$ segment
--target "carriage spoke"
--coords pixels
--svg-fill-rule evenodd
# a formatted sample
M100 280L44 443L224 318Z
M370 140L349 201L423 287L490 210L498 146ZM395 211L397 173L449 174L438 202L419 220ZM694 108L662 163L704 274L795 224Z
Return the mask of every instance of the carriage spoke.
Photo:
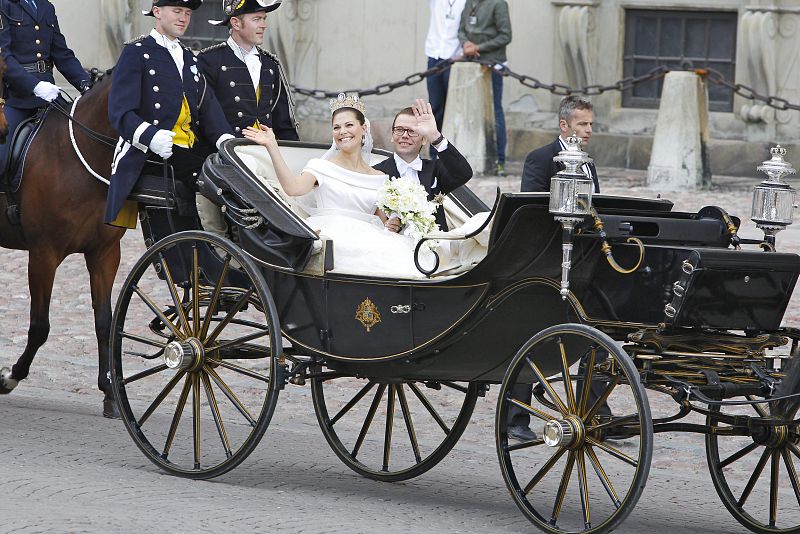
M625 454L621 451L614 447L612 447L606 443L600 442L595 440L594 438L588 437L587 440L588 443L601 449L620 460L630 465L635 468L638 467L638 461Z
M586 431L590 431L603 430L610 428L615 428L626 424L629 422L638 422L639 418L638 414L630 414L625 416L615 416L612 421L591 426L586 426Z
M584 364L584 374L578 414L581 418L585 416L588 406L588 400L590 396L590 391L596 356L596 347L592 347L589 361Z
M138 373L119 382L124 386L144 378L163 371L169 368L164 364L162 364L157 366Z
M228 438L215 396L207 373L202 373L202 378L203 384L214 421L218 431L227 458L232 458L232 453L230 443Z
M194 456L194 469L200 469L201 441L201 424L200 419L201 401L199 373L192 373L193 391L193 403L192 407L193 417Z
M770 453L769 449L765 447L765 449L763 453L741 496L738 502L738 507L743 508L764 468L768 459L769 459Z
M384 443L383 466L383 471L389 471L389 465L392 439L393 423L395 407L395 393L396 385L393 384L389 386L389 390L387 402L387 410L385 432Z
M417 438L412 419L407 400L402 383L397 389L398 398L400 402L401 409L414 455L417 463L421 462L422 460Z
M611 481L602 466L601 462L592 448L587 445L586 448L586 453L589 458L598 477L612 501L616 509L620 509L621 503L618 495L615 490Z
M537 438L533 440L525 441L513 445L509 445L504 449L510 452L514 451L528 448L544 444L543 438Z
M774 449L771 455L770 497L770 527L775 527L777 521L778 505L778 489L780 470L780 455L778 450Z
M144 424L168 395L186 373L184 370L181 370L169 381L157 396L142 416L137 423L139 427L143 426Z
M213 350L221 351L223 350L236 348L245 344L250 341L264 337L269 335L269 330L265 328L261 331L246 335L223 343L217 346L213 347Z
M200 322L199 314L200 316L200 301L199 288L200 290L199 277L198 252L197 242L194 242L192 246L193 252L193 259L192 272L193 282L192 309L193 307L192 318L193 323L192 328L192 334L195 338L199 334Z
M743 448L730 456L724 460L720 461L718 465L719 469L722 469L735 462L747 455L759 447L759 444L754 442Z
M181 341L185 341L186 337L171 320L167 318L165 314L157 307L146 293L136 286L132 286L133 291L139 296L146 305L157 317L162 323L166 325L175 337Z
M452 382L441 382L441 385L445 386L458 391L465 394L468 392L468 388Z
M192 330L189 324L188 320L175 284L167 261L162 252L158 254L161 263L168 287L171 296L175 307L176 313L185 333L186 337L192 337Z
M591 523L590 500L588 488L588 482L587 478L585 458L582 450L578 450L576 454L577 462L579 489L584 522L586 529L591 529Z
M788 448L793 454L799 458L800 458L800 448L798 448L798 446L793 443L788 443L786 444Z
M212 344L221 333L245 305L254 292L253 287L243 294L236 302L233 307L228 313L220 322L210 336L202 342L207 346Z
M209 360L208 359L209 363L215 364L241 374L264 382L269 384L270 378L268 377L256 372L231 363L226 361L214 360Z
M762 404L758 403L754 403L756 404L751 404L754 410L758 413L760 417L764 418L768 418L769 414ZM745 398L750 401L755 401L756 399L751 395L746 395Z
M166 347L167 343L162 342L153 340L134 334L128 333L124 331L120 334L122 338L126 338L144 344L159 348L163 350Z
M562 339L559 336L558 342L561 355L562 365L562 375L567 401L567 405L571 413L577 413L577 406L575 400L575 395L572 387L572 383L566 354L566 350Z
M408 383L409 387L438 424L445 434L450 434L450 429L441 417L436 411L430 402L422 393L416 385L412 383Z
M798 474L795 468L794 463L791 457L784 448L781 452L783 457L784 463L787 469L789 476L790 481L795 494L795 496L799 506L800 506L800 482L798 479Z
M198 337L200 339L204 339L207 335L211 322L212 317L215 315L218 305L223 285L228 272L231 260L231 256L228 254L225 258L220 277L215 286L211 296L210 301L206 309L206 312L201 331Z
M330 426L334 425L348 412L374 387L376 383L370 381L330 420Z
M249 423L253 428L257 424L255 420L238 398L216 372L214 369L206 365L204 367L205 371L209 374L220 389L234 406L235 406L240 413Z
M560 448L554 452L554 453L549 460L545 463L528 483L523 490L524 495L529 494L533 489L547 474L568 449L564 448Z
M192 383L192 376L186 376L186 380L176 407L164 447L162 454L162 459L167 459L177 431L177 429L181 419L183 411L189 395Z
M602 395L597 398L592 406L583 418L584 422L587 422L594 418L599 410L605 403L610 396L613 391L618 384L616 381L611 381Z
M575 455L574 451L569 451L567 462L561 480L554 505L553 511L551 517L550 524L555 526L561 511L569 484L575 460Z
M530 358L526 356L525 361L532 370L537 378L537 379L542 386L548 393L561 414L565 416L569 415L569 411L561 399L552 387L539 368Z
M531 406L519 400L512 397L507 397L507 402L515 405L532 415L544 421L550 421L556 418Z
M382 395L386 388L385 384L379 385L364 422L351 455L355 459L363 443L381 400Z

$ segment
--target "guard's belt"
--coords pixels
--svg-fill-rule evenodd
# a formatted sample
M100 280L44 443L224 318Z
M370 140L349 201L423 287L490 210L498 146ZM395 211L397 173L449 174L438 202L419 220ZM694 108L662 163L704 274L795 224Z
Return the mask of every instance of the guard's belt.
M39 60L35 62L27 64L21 64L25 71L31 73L39 73L52 72L53 68L53 62L49 60Z

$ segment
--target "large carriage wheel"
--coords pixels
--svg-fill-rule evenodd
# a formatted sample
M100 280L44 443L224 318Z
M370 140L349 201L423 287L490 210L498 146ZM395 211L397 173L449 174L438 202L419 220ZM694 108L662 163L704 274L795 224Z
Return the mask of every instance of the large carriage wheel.
M496 440L499 460L506 484L519 508L541 530L554 533L575 532L607 532L619 525L635 506L645 486L651 461L653 433L649 404L632 360L610 337L594 328L578 324L565 324L548 328L535 335L521 347L507 371L500 390L496 415ZM510 442L507 433L508 410L514 404L531 415L531 426L538 436L532 441ZM533 398L530 405L511 396L512 387L518 383L533 383ZM611 408L614 417L603 416L604 402ZM624 441L610 440L623 435L628 437Z
M794 399L741 407L711 407L712 413L706 420L715 433L706 436L706 449L709 468L713 483L722 501L734 518L751 531L759 533L800 533L800 436L800 422L797 418L799 400ZM796 354L783 382L776 390L775 397L800 392L800 362ZM733 423L738 427L750 428L749 435L724 435L731 426L728 422L722 422L716 414L740 417ZM786 422L780 425L762 424L775 421Z
M282 350L280 332L275 306L264 280L250 259L229 241L204 232L183 232L168 237L151 247L136 264L122 288L114 314L110 355L113 391L124 422L136 444L150 460L167 472L184 477L200 479L218 476L237 466L251 453L263 435L273 414L279 391L277 359Z
M351 469L368 478L391 482L406 480L421 475L439 463L455 445L469 422L479 394L479 385L474 383L392 381L345 376L332 372L327 372L312 380L312 394L316 415L324 436L338 457Z

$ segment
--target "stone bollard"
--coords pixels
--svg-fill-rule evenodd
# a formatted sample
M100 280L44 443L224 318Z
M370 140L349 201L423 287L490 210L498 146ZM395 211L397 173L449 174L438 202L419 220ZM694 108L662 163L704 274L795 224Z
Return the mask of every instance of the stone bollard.
M711 186L711 173L707 148L709 136L707 87L704 79L695 73L686 71L675 71L666 74L657 118L654 141L647 176L647 186L661 191L691 190Z
M453 64L451 68L444 121L442 132L458 149L466 158L476 174L484 174L493 167L496 157L495 124L490 69L479 64L466 62Z

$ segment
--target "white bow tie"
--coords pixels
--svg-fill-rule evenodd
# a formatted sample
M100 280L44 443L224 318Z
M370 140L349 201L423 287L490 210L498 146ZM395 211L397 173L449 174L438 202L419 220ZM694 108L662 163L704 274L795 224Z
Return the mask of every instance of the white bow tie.
M398 172L400 176L405 176L410 168L420 173L422 169L422 160L418 157L410 163L408 163L402 160L396 162L398 168Z

